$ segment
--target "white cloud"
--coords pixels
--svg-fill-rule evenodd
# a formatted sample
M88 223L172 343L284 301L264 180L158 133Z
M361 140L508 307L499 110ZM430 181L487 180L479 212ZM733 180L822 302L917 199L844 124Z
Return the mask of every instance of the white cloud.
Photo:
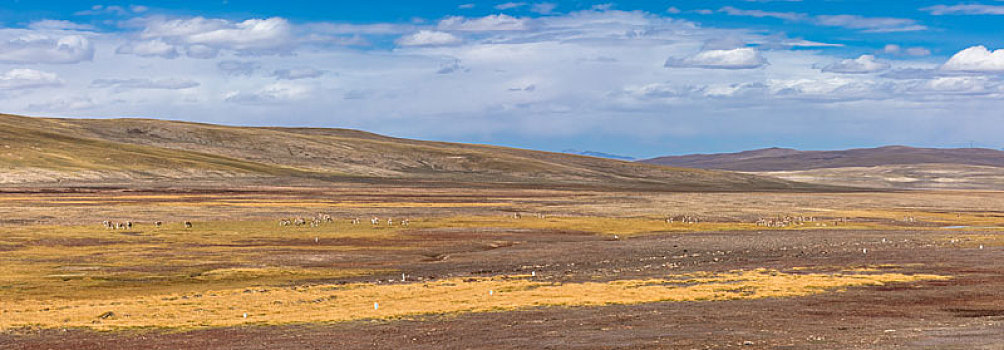
M534 3L531 7L531 12L545 15L550 14L554 12L558 5L554 3L544 2L542 3Z
M447 63L442 64L436 73L439 74L449 74L457 72L462 72L469 71L469 69L463 66L460 60L454 60Z
M781 79L769 79L766 83L771 94L779 97L804 98L826 100L842 100L875 98L879 91L877 86L873 81L852 78L838 77L823 78Z
M96 52L92 62L79 66L41 66L57 74L61 85L37 89L13 88L0 94L6 111L100 117L137 115L210 122L268 125L307 125L357 128L404 137L459 139L475 142L499 142L518 138L523 146L547 147L586 135L628 147L667 149L674 146L659 140L756 143L763 124L783 125L769 140L802 140L807 133L823 128L871 142L890 134L906 135L906 142L946 137L902 128L918 125L909 121L924 120L928 127L950 130L961 125L980 125L989 140L1004 132L996 112L1004 107L999 73L995 71L952 71L928 60L910 57L910 44L884 55L882 47L869 47L882 37L858 40L846 35L833 38L849 46L846 50L824 49L839 44L791 37L769 30L718 27L641 11L590 10L520 18L506 15L455 17L432 25L403 20L395 23L288 23L286 44L247 46L238 41L205 40L202 33L223 33L225 37L254 30L237 28L247 18L168 18L151 16L123 22L117 30L72 33L87 39ZM827 74L813 66L842 61L833 54L873 52L882 58L866 60L896 67L877 74ZM71 34L66 29L0 29L0 59L10 53L6 40L47 37L53 50L57 39ZM447 45L396 48L388 42L423 31L447 33L464 40ZM110 54L124 43L131 43L129 55ZM140 53L157 57L179 57L171 61L137 57ZM24 60L2 67L2 72L30 63ZM660 65L668 60L670 67L696 67L716 69L667 69ZM816 17L808 15L798 22L816 26ZM870 31L881 27L859 25L852 31ZM336 47L350 41L371 47ZM106 24L103 17L81 22ZM487 12L497 2L478 5ZM721 131L722 122L735 127Z
M494 7L494 8L498 10L504 10L517 8L522 7L528 5L524 2L508 2L506 3L499 4Z
M158 17L135 20L129 23L141 25L143 29L138 35L139 39L148 42L161 42L178 47L177 51L185 50L192 58L211 58L216 56L218 50L231 50L241 53L269 54L287 52L296 45L291 24L283 18L275 17L264 19L252 19L236 22L220 19L210 19L199 17L170 20ZM135 47L140 44L130 42L122 47ZM167 58L177 57L160 55Z
M470 9L475 7L475 4L473 3L464 3L466 4L462 4L458 5L458 8L461 9Z
M115 5L108 6L100 5L94 5L88 10L86 10L75 12L75 15L82 16L110 15L122 16L130 13L124 7Z
M670 14L679 14L683 12L678 8L674 6L670 6L672 7L667 8L666 12Z
M927 27L918 23L914 19L881 17L866 17L855 15L826 15L810 16L806 13L786 12L775 12L759 10L750 10L740 9L730 6L725 6L717 11L729 15L762 18L776 18L790 21L805 22L817 25L839 27L876 33L897 32L918 31L927 29ZM712 14L711 10L697 10L698 14Z
M938 5L922 8L921 10L931 13L933 15L1004 15L1004 6L996 5L970 4L960 4L956 5Z
M165 42L159 39L152 39L154 40L134 41L126 43L116 49L116 54L132 54L144 57L151 57L174 58L178 56L178 51L176 47Z
M925 82L913 90L920 92L947 94L980 95L1001 92L1000 83L993 81L986 77L960 76L962 77L939 77Z
M862 55L855 59L847 59L827 65L821 68L822 72L852 74L860 74L873 73L889 69L890 65L887 63L877 61L874 55Z
M92 25L80 24L65 20L57 20L47 19L45 20L40 20L32 22L28 25L28 28L38 30L64 30L87 31L96 30Z
M25 107L29 111L66 113L76 113L94 108L97 106L91 98L78 96L68 97L61 96L54 98L50 98L34 103L30 103Z
M478 18L467 18L460 16L454 16L448 17L440 21L437 27L441 30L466 31L518 31L527 29L527 19L522 18L518 18L503 14L491 15Z
M395 41L396 44L400 46L427 46L450 45L461 43L462 39L450 33L430 30L422 30L415 33L402 37Z
M209 59L217 57L219 53L219 49L218 48L206 45L191 45L186 48L186 54L188 57L202 59Z
M13 69L0 75L0 89L5 90L29 89L47 87L53 87L62 85L63 81L54 73L22 68L23 69Z
M859 30L876 33L899 32L917 31L926 30L926 26L917 23L915 20L902 18L868 17L864 17L855 15L821 15L815 17L815 23L825 26L833 26Z
M743 10L730 6L726 6L718 10L721 12L735 16L745 16L761 18L767 17L795 21L805 19L807 16L801 13L787 12L773 12L758 10Z
M4 63L27 64L41 63L58 64L69 64L92 60L94 56L94 48L91 42L86 37L78 35L60 36L55 37L46 35L34 34L29 34L14 38L4 42L0 42L0 62Z
M900 45L892 44L888 44L883 48L883 52L887 54L903 54L911 56L927 56L931 55L931 50L921 47L912 47L904 49Z
M602 3L604 4L600 4L594 5L590 8L595 11L609 11L613 9L615 5L612 3Z
M294 68L292 69L280 69L273 72L273 76L280 80L296 80L303 79L316 78L322 76L326 72L312 68Z
M931 55L931 51L928 49L921 47L912 47L905 50L905 54L912 56L927 56Z
M114 88L118 90L151 89L176 90L198 87L201 84L193 80L173 78L161 79L136 78L130 79L97 79L93 81L91 85L98 88Z
M754 48L746 47L741 48L722 50L706 50L692 56L681 58L669 58L663 66L667 67L692 68L721 69L751 69L763 67L768 64L767 60Z
M288 45L291 38L290 25L285 19L274 17L266 19L251 19L236 23L230 24L218 29L191 34L183 37L183 41L190 44L199 44L236 50L268 50L280 48Z
M963 50L952 56L941 68L950 71L985 72L1004 72L1004 49L999 49L994 51L990 51L984 46L975 46Z
M240 104L258 105L269 104L279 104L304 99L310 94L311 89L306 86L282 82L278 82L264 87L255 91L247 92L236 91L226 94L225 101Z
M226 74L232 76L249 76L255 73L260 67L259 62L249 61L225 60L218 63L217 67Z

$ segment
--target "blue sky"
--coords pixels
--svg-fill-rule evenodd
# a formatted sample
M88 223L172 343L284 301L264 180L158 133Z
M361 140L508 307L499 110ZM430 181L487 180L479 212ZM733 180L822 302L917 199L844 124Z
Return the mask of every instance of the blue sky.
M69 117L143 117L244 125L318 126L355 128L402 137L484 143L548 150L581 149L646 157L670 154L733 151L771 146L823 149L903 144L939 147L979 146L1001 148L1004 125L1004 1L731 0L727 1L333 1L106 2L1 0L0 13L0 99L7 113Z

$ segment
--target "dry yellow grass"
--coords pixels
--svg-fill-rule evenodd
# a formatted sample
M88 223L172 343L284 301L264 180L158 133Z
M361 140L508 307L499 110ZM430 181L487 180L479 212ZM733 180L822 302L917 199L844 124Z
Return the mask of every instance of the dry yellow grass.
M320 227L278 228L275 222L195 222L196 229L186 229L176 222L157 229L147 224L129 230L107 230L97 225L68 227L58 226L0 227L0 300L21 300L33 298L97 297L138 293L166 293L242 287L252 284L271 285L371 274L385 270L332 268L303 268L294 263L289 265L264 259L279 253L310 255L319 253L352 251L362 249L375 251L404 249L393 244L395 235L401 227L370 227L366 225L324 225ZM315 236L318 240L359 239L357 245L295 245L296 241L314 240ZM379 240L382 245L368 246L365 242ZM253 273L240 272L249 267Z
M944 276L853 272L797 274L761 269L753 271L734 271L727 273L701 273L669 276L659 279L574 283L554 283L530 279L525 276L486 278L473 280L451 279L425 283L324 285L304 287L257 287L212 291L195 294L174 294L108 298L99 300L51 300L0 301L0 330L22 327L84 327L103 330L136 327L196 328L250 324L280 324L314 322L334 322L373 318L394 318L430 314L508 310L540 306L579 306L644 303L666 301L701 301L803 296L851 287L948 278Z

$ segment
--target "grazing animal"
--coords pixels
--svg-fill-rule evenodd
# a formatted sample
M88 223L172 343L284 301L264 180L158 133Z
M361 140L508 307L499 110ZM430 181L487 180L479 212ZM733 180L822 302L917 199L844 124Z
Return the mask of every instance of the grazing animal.
M388 218L387 220L387 224L388 226L393 225L393 220L392 218Z
M371 224L373 225L377 225L379 223L379 219L377 217L373 217L371 220Z
M360 220L359 218L355 218L351 220L351 224L356 225L360 224Z
M159 221L157 221L154 223L155 227L160 228L163 224L163 222Z
M185 228L192 228L193 226L192 222L188 221L185 221L184 224Z
M401 221L401 225L404 226L408 226L410 225L410 221L408 219L404 219Z
M131 221L127 221L125 224L126 228L128 229L132 229L133 225L133 224Z

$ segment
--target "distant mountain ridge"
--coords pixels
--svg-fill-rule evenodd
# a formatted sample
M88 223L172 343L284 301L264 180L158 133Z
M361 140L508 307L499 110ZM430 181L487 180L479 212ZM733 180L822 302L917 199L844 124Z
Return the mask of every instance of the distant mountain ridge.
M978 166L1004 167L1004 151L982 148L922 148L903 146L885 146L885 147L827 151L803 151L785 148L769 148L733 153L711 154L700 154L660 157L639 161L645 163L681 167L752 172L787 171L833 168L890 166L896 165L941 164L954 164Z
M635 157L613 154L595 151L588 151L590 150L581 151L573 149L567 149L562 151L562 153L574 154L579 155L595 157L628 161L633 161L637 159Z

